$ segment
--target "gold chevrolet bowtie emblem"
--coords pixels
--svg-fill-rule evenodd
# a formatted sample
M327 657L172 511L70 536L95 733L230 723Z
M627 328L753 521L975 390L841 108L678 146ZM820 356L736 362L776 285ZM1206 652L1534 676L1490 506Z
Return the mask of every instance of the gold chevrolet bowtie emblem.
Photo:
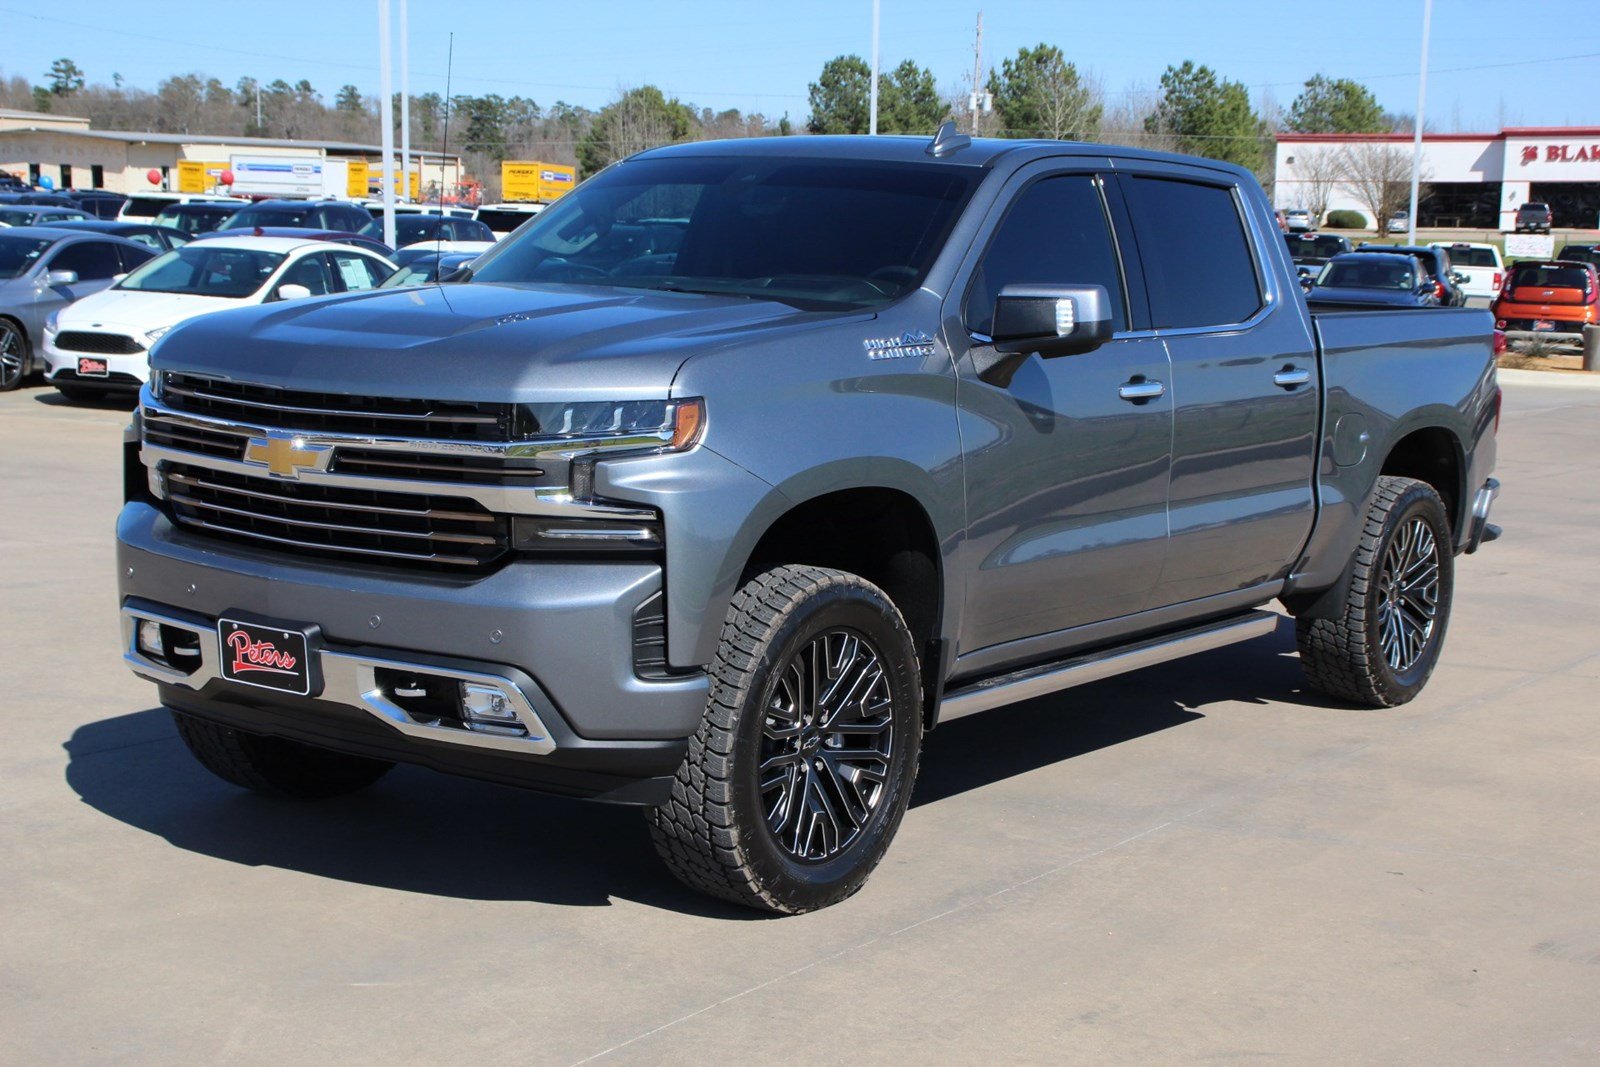
M301 469L324 470L331 455L331 446L309 444L296 435L275 433L265 437L250 438L244 453L245 462L266 466L272 475L288 478L298 478Z

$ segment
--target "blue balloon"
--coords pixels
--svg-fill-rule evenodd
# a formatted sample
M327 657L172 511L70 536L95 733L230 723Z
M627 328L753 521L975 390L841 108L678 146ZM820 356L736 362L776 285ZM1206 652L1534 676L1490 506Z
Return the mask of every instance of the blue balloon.
M54 180L46 175L40 178L40 184L45 190L54 189Z

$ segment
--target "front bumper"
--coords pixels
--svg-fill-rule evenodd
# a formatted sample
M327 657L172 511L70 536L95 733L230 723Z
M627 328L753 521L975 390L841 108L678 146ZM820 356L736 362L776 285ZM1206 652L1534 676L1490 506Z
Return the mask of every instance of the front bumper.
M193 713L314 743L330 743L316 716L329 716L365 744L378 742L387 758L440 765L440 748L456 752L446 761L457 765L468 751L495 756L498 780L508 780L504 764L517 763L520 784L549 787L540 768L558 769L575 759L602 773L612 763L623 776L670 774L685 740L700 722L709 688L701 671L648 680L635 676L632 649L635 609L662 590L662 570L652 561L516 561L474 580L305 561L201 538L175 526L149 502L127 503L117 521L119 598L126 614L153 613L180 620L215 644L215 619L240 611L319 629L323 642L324 695L314 700L236 685L208 672L197 680L156 674L147 664L129 662L139 674L159 682L164 702ZM548 748L521 740L492 745L458 730L446 735L397 720L373 705L363 672L379 661L433 665L513 684L526 705L528 731L547 740ZM629 750L660 752L665 763L640 765Z
M41 348L44 361L44 375L52 385L80 385L87 388L100 388L108 391L135 392L149 379L149 351L121 354L88 353L61 349L47 335ZM79 357L105 361L108 373L104 376L80 376L77 370Z

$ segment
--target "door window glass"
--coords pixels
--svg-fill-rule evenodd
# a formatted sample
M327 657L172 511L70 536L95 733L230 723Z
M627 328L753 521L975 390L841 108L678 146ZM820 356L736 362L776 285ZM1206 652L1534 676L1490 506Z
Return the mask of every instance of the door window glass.
M990 335L995 301L1001 289L1009 284L1102 285L1109 295L1114 330L1126 330L1128 322L1117 256L1098 183L1088 174L1045 178L1026 188L1008 211L982 259L969 290L965 314L966 325L973 334Z
M1249 319L1262 305L1262 295L1254 260L1234 194L1230 188L1174 180L1134 177L1123 181L1148 291L1152 325L1158 328L1182 328L1230 325Z

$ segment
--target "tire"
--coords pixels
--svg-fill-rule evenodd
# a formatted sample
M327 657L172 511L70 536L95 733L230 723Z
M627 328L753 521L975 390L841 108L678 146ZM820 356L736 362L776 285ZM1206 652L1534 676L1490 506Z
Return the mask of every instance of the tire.
M21 327L11 320L0 319L0 392L10 392L19 387L30 369L30 347L26 336Z
M68 384L56 384L55 387L64 398L72 402L87 403L99 401L104 398L106 394L103 390Z
M1378 478L1355 555L1349 587L1336 616L1296 618L1296 634L1302 663L1310 685L1331 697L1370 708L1393 707L1407 702L1419 695L1435 667L1445 636L1453 598L1453 545L1449 519L1439 495L1429 484L1406 478L1386 476Z
M673 784L670 801L646 813L655 847L671 871L691 888L741 905L782 914L799 914L835 904L859 890L886 851L907 807L918 767L921 738L921 681L915 642L899 610L879 588L852 574L818 567L790 565L771 569L746 582L733 599L714 661L707 709ZM848 701L837 696L839 682L849 679Z
M377 781L394 765L389 762L329 751L284 739L247 733L173 710L172 716L179 734L197 760L215 775L237 786L265 794L302 799L322 799L357 791Z

